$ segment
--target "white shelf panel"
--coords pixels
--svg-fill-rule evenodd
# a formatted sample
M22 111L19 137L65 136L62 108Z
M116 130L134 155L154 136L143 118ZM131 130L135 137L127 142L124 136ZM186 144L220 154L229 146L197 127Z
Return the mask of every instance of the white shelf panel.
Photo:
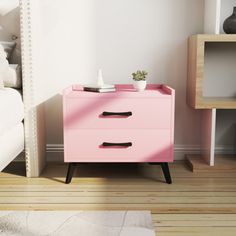
M205 10L204 29L204 33L207 34L219 34L220 30L220 24L221 0L205 0Z

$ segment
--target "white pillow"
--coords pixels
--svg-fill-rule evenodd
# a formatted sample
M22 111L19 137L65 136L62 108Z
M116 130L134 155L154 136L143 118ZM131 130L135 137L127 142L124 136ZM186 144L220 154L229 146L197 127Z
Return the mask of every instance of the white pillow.
M0 57L0 88L3 88L4 86L4 79L7 74L9 69L9 65L7 59L3 57Z
M1 41L0 40L0 44L3 46L0 48L0 57L5 56L5 58L9 59L16 45L16 43L15 42ZM5 55L3 51L3 49L5 51Z
M2 44L0 44L0 58L5 59L7 58L7 53L6 53Z
M8 71L5 74L3 78L4 86L6 87L17 88L21 88L22 86L21 71L21 67L19 65L15 64L10 64L9 67Z

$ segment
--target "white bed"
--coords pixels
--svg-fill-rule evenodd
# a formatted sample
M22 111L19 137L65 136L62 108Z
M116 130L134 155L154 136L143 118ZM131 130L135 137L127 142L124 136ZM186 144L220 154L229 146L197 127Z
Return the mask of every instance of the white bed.
M0 135L0 172L24 150L24 129L23 124L21 121L20 123L12 127L6 132L4 134Z
M0 89L0 135L2 134L10 128L22 121L24 117L24 105L22 100L22 96L20 91L10 88L9 88Z
M0 89L0 147L0 172L12 161L24 150L24 128L22 123L24 116L24 106L21 93L15 89L9 88Z

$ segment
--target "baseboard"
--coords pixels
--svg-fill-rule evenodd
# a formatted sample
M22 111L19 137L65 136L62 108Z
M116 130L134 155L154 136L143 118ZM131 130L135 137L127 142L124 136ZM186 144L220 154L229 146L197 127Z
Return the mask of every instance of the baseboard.
M191 155L195 154L199 154L203 151L200 145L175 145L174 150L174 159L177 160L184 160L186 154L191 154ZM50 162L62 162L64 157L64 149L63 144L48 144L46 149L47 155L47 161ZM234 146L229 145L225 145L223 146L216 146L215 153L218 154L235 154L236 152L236 150Z
M224 154L228 155L226 154L232 155L236 154L236 149L235 145L219 145L217 146L216 146L215 150L215 154L220 154L218 155Z
M64 149L63 145L57 144L56 145L52 144L48 144L47 147L47 161L52 162L58 162L63 161L64 153ZM201 152L200 147L196 146L190 146L176 145L174 150L175 160L183 160L185 155L188 154L198 154Z
M185 159L185 155L188 154L200 154L202 151L201 147L198 145L175 145L174 148L174 159L177 160L183 160Z
M177 160L184 160L186 155L194 155L201 154L203 150L202 150L201 146L195 145L175 145L174 150L174 159ZM48 144L46 150L46 158L48 162L63 162L64 156L64 148L62 144ZM216 145L215 154L221 155L219 154L231 155L236 154L236 150L235 146L229 145L221 145L217 146ZM20 156L14 160L17 161L23 161L25 160L23 152Z
M46 158L47 162L63 162L64 158L64 145L62 144L47 144L46 149Z

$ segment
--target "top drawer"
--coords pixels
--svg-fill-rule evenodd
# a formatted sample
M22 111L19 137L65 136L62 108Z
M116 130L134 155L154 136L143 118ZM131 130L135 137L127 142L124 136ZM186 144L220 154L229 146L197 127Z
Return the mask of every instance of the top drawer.
M144 98L140 99L136 98L124 98L110 99L100 98L96 99L92 98L70 98L64 97L64 127L68 129L138 129L169 129L171 126L172 100L169 98ZM112 115L109 113L122 113L119 115ZM107 111L107 116L102 114Z

